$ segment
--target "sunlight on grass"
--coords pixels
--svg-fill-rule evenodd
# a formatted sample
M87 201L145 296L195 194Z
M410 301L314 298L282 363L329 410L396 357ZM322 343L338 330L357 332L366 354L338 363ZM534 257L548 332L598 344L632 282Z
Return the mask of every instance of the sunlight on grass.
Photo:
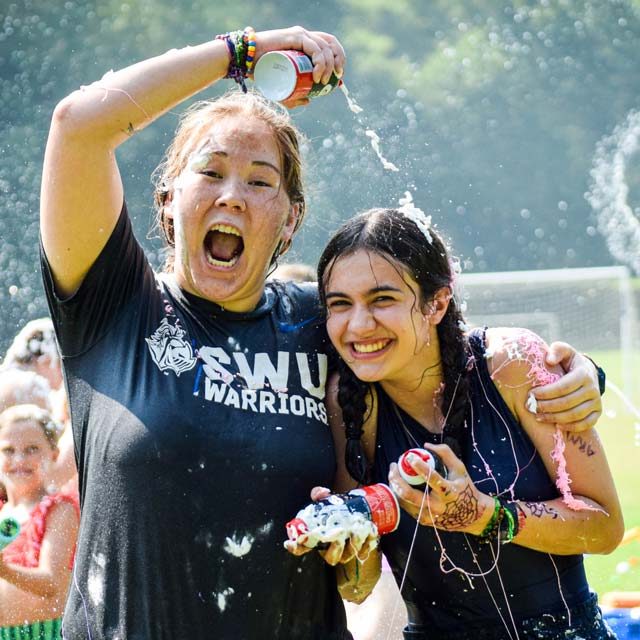
M625 520L625 527L627 531L640 526L640 447L636 443L637 437L635 424L639 421L632 414L619 397L609 389L603 397L604 414L597 426L598 432L604 443L622 506ZM590 585L600 596L607 591L640 591L640 538L619 547L610 555L587 556L585 562ZM592 353L595 360L606 370L608 376L620 389L625 390L621 355L617 352ZM640 411L640 354L633 358L633 369L628 380L632 380L631 389L628 384L626 390L629 400Z

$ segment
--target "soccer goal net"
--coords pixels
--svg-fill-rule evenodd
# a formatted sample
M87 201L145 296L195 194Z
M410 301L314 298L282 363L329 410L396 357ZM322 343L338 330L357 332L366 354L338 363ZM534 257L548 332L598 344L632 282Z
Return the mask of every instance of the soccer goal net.
M462 296L467 305L466 318L470 326L521 326L535 331L547 341L562 340L570 343L579 350L589 353L597 351L620 351L622 358L623 384L628 390L638 384L632 379L634 351L638 353L638 325L630 274L627 268L621 266L589 268L465 274L461 276Z

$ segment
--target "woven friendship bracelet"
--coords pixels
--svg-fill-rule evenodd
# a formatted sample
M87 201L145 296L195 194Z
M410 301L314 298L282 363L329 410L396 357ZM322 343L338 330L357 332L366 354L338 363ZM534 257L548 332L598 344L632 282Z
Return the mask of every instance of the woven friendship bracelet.
M232 79L241 86L244 93L248 92L247 91L245 80L250 74L254 63L256 46L256 31L251 27L246 27L243 32L239 30L217 35L214 39L224 40L228 49L230 60L228 70L225 78Z

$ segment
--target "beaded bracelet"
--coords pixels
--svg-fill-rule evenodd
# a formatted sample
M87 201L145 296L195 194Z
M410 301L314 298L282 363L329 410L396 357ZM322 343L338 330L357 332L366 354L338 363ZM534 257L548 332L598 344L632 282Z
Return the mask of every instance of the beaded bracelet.
M229 66L225 78L232 79L240 85L245 94L247 91L245 80L249 75L254 64L256 45L256 31L251 27L246 27L243 32L239 30L217 35L215 39L225 40L230 58Z
M245 56L246 72L247 76L251 76L255 59L256 45L256 31L251 27L246 27L244 34L244 39L246 46L246 58Z

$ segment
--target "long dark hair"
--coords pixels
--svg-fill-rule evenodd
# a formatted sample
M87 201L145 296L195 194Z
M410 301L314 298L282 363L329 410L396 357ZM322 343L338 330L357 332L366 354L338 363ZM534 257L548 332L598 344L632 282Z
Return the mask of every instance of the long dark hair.
M455 275L451 257L444 242L433 228L421 230L413 218L396 209L383 209L377 208L362 213L350 219L337 230L322 253L318 266L318 281L321 300L326 310L325 288L337 259L361 250L379 254L405 270L419 285L421 297L415 304L423 305L432 300L436 292L443 287L453 287ZM443 433L444 441L459 453L467 404L468 381L467 377L468 343L465 333L463 316L453 297L445 314L437 328L441 356L444 387L442 394L442 411L446 419ZM347 441L345 458L348 471L357 481L365 483L368 479L368 466L361 441L367 408L367 395L371 393L370 385L358 379L348 366L341 360L339 367L340 380L338 398L344 417Z

